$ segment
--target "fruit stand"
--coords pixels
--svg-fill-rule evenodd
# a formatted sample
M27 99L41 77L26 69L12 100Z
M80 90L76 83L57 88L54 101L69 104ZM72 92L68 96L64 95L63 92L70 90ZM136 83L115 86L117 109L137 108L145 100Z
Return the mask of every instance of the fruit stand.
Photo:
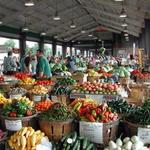
M118 147L126 147L127 143L122 138L134 136L128 141L129 146L134 145L133 139L139 138L139 141L143 144L150 144L148 141L148 135L146 138L145 132L149 133L149 116L145 115L145 120L137 116L144 116L149 110L148 90L149 84L144 80L139 83L139 79L135 82L135 77L148 78L149 74L142 75L140 71L134 70L127 71L126 67L116 68L105 66L106 68L95 71L91 69L86 71L87 81L76 79L72 76L64 76L58 77L58 75L50 79L37 79L27 74L22 73L18 73L12 78L15 78L15 82L11 88L0 95L1 117L1 124L2 133L6 131L8 140L5 142L10 150L20 150L20 148L24 150L30 150L35 148L41 144L43 140L57 150L62 150L62 148L70 150L78 148L79 149L85 149L97 150L106 149L110 150L110 147L116 147L119 143ZM126 90L125 87L129 87L127 92L128 97L124 97L122 93ZM0 81L3 85L4 80ZM89 79L94 76L96 78ZM123 123L124 128L121 128ZM123 133L122 137L119 136ZM123 82L124 80L128 82ZM138 99L140 99L140 104Z

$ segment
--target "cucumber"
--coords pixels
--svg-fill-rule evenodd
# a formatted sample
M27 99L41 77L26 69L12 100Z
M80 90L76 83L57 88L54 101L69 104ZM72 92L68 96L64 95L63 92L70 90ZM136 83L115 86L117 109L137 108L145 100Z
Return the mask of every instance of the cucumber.
M78 139L80 140L84 140L84 137L79 136Z
M70 150L71 146L72 145L67 145L66 149L64 150Z
M78 145L79 141L77 140L74 145L73 144L72 150L77 150Z
M94 148L94 144L93 143L89 144L86 148L86 150L93 150Z
M80 150L80 147L81 143L79 139L77 149L75 150Z
M74 132L72 136L72 139L74 143L77 139L77 132Z
M88 139L86 138L84 138L82 147L83 149L84 150L85 150L88 145Z

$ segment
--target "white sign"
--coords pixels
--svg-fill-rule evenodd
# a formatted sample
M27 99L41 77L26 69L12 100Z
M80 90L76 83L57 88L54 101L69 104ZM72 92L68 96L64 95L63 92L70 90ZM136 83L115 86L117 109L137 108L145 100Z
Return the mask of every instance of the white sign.
M92 142L99 144L103 144L103 124L101 123L95 123L80 121L80 136L86 137Z
M10 95L10 99L18 99L23 96L21 95Z
M21 120L5 120L5 125L7 130L13 131L17 131L21 129L22 128L22 124Z
M42 97L39 95L35 95L34 94L33 99L35 102L40 102Z
M51 96L51 100L57 102L58 102L58 100L57 96Z
M104 101L103 96L104 95L100 95L92 94L94 95L90 94L86 94L86 97L90 98L97 101L97 103L103 103L103 99Z
M144 143L145 144L150 144L150 128L138 128L138 136Z

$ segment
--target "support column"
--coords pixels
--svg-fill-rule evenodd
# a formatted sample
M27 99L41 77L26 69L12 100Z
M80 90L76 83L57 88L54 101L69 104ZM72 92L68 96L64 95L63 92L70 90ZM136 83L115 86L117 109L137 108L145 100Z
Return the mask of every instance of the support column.
M75 47L75 56L77 56L77 49Z
M72 42L70 45L70 56L72 56Z
M56 54L56 40L53 39L52 44L52 51L54 57Z
M65 43L63 43L62 48L62 55L64 59L66 56L67 48L67 44Z
M20 48L21 52L20 53L20 57L23 58L26 54L26 33L24 32L20 32L20 41L19 45L20 43Z
M41 36L40 39L39 45L39 49L43 50L44 52L44 36Z

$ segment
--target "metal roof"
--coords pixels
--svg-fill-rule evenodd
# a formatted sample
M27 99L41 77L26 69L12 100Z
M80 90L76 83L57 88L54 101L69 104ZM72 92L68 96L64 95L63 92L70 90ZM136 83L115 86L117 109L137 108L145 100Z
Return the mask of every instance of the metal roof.
M88 33L93 33L99 37L97 38L102 38L107 36L112 37L109 35L113 32L117 33L121 33L124 29L121 25L123 20L119 17L122 7L122 2L116 2L113 0L57 0L58 8L58 12L61 18L61 21L54 21L53 18L56 8L56 0L34 0L35 5L32 7L24 7L25 0L0 0L0 18L4 25L10 26L18 28L22 28L25 24L25 20L30 30L34 32L39 33L45 30L48 35L52 36L57 34L59 39L65 39L68 41L75 39L88 39ZM138 37L141 32L141 30L144 26L144 22L145 18L150 18L150 0L125 0L124 6L127 12L128 17L125 19L128 24L128 30L131 35ZM70 29L70 26L72 18L77 26L75 29ZM80 33L83 27L87 32L84 34ZM100 28L99 32L96 32L98 27Z

